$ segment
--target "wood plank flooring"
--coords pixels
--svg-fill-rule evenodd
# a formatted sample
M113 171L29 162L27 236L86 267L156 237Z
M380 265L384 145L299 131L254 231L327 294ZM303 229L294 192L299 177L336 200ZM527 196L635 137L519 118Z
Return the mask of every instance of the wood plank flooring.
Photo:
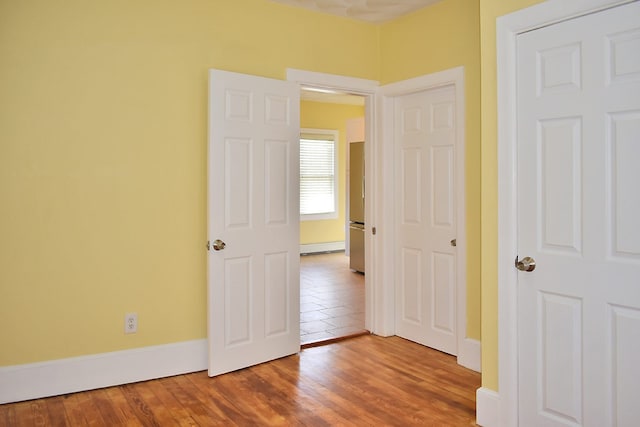
M305 349L296 355L213 378L202 372L44 399L0 405L0 426L86 426L304 426L475 426L475 391L480 385L480 374L457 365L453 357L397 337L385 338L367 335L329 345Z

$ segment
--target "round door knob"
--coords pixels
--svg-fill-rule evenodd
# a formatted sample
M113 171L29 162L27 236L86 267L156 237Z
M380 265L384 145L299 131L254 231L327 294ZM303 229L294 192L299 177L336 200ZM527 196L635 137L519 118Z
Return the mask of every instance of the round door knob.
M213 249L217 251L223 250L226 246L226 243L223 241L219 239L216 239L213 243Z
M534 270L536 266L536 263L534 259L530 257L525 257L521 260L520 260L516 257L515 261L515 265L517 269L521 271L530 272Z

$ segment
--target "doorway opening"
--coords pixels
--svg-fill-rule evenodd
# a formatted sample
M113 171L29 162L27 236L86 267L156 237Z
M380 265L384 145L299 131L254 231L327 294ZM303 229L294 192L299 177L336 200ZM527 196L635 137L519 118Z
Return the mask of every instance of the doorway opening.
M318 212L301 212L300 233L300 331L301 345L305 347L323 344L368 332L365 326L365 259L364 218L365 194L364 189L365 97L331 89L306 86L301 86L301 148L303 143L312 147L301 151L301 206L317 207ZM326 141L326 135L333 135L333 141ZM335 197L335 205L326 201ZM311 203L314 196L318 200L317 204ZM330 214L322 213L324 207Z
M365 277L362 273L351 271L349 267L349 259L343 251L308 254L301 254L300 265L300 330L301 346L308 347L333 342L337 340L368 333L365 327Z

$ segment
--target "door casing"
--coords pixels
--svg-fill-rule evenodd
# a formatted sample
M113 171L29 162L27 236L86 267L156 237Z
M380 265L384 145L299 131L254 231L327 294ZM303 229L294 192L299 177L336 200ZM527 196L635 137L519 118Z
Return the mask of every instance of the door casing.
M506 426L518 426L518 341L517 328L513 327L517 322L517 271L512 264L517 252L517 156L516 148L517 142L516 123L517 117L516 105L517 95L517 38L519 34L588 14L630 2L631 0L549 0L543 3L497 18L498 136L498 320L498 360L499 412L496 416L497 425ZM484 412L485 408L478 408L479 413Z
M383 204L383 212L385 235L384 248L392 248L386 259L393 260L397 251L397 245L395 233L395 219L394 146L394 98L401 96L446 86L453 86L455 91L456 142L455 177L457 239L456 266L456 306L457 354L458 364L480 372L480 347L477 341L468 339L466 335L467 313L467 282L466 278L467 260L465 185L465 107L464 68L462 66L380 87L378 99L379 125L379 135L384 142L380 148L383 175L387 179L380 179L381 192L386 203ZM386 309L391 316L390 323L394 323L395 309L395 290L393 285L387 287L384 294ZM395 280L394 261L386 261L383 282L392 285Z
M465 105L464 68L463 66L383 86L376 81L295 69L287 69L287 80L306 86L337 90L365 97L365 139L368 145L365 154L366 188L371 189L366 200L365 215L366 232L365 237L365 328L381 337L395 335L395 276L393 262L395 247L394 224L394 187L393 97L453 84L456 90L457 144L457 195L458 247L457 286L458 364L480 372L480 347L478 341L466 339L467 312L466 307L466 245L465 171ZM373 227L377 230L374 236Z
M379 260L376 255L377 249L376 242L370 230L375 226L377 200L373 177L378 173L375 168L373 151L376 146L376 138L374 126L375 108L374 97L379 86L378 81L315 72L295 69L287 69L287 80L298 83L299 85L334 90L362 96L365 98L365 138L368 147L365 153L365 165L367 172L365 186L375 190L369 192L365 202L365 223L367 227L365 234L365 329L382 336L391 335L385 333L378 327L376 322L381 320L375 307L376 298L374 298L375 289L380 274L378 270Z

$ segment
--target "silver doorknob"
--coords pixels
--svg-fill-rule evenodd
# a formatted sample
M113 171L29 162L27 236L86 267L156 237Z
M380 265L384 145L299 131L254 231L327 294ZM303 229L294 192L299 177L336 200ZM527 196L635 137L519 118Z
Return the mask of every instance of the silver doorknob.
M226 246L226 243L223 241L219 239L216 239L213 243L213 249L217 251L223 250Z
M534 270L536 266L536 263L534 259L528 256L519 261L517 256L516 255L515 264L516 268L521 271L530 272Z

